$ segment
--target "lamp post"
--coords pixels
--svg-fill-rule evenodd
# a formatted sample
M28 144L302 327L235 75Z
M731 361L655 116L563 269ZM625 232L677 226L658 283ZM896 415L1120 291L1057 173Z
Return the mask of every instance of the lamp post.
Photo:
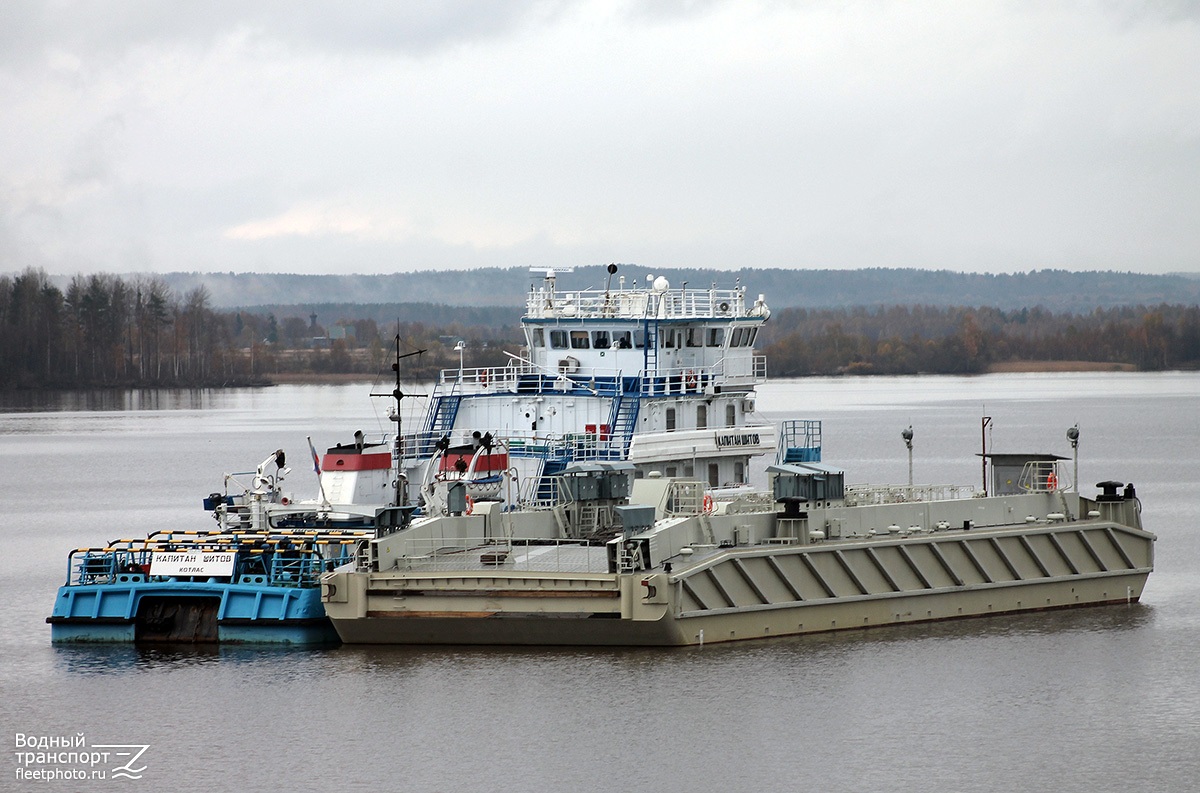
M458 381L462 383L464 364L464 359L463 359L465 347L465 343L463 340L459 340L454 348L459 353L460 363L458 377Z
M1066 435L1071 445L1073 453L1073 470L1072 491L1078 493L1078 452L1079 430L1077 423L1074 426L1068 429Z
M905 442L908 453L908 484L911 488L913 484L913 430L911 425L902 431L901 435Z

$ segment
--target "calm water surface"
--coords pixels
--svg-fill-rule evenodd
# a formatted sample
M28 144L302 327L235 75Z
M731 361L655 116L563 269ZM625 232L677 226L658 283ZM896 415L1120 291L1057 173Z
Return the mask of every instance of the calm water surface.
M316 484L305 468L306 434L320 447L348 439L353 430L390 431L382 400L368 400L364 386L292 386L255 390L56 395L49 402L27 399L0 404L0 730L9 750L0 762L0 790L141 790L648 791L1066 791L1195 790L1200 770L1200 375L1167 373L841 379L778 381L759 391L759 409L769 416L823 418L825 461L847 468L849 482L903 482L908 474L901 429L913 425L915 478L920 482L973 483L979 481L980 416L992 416L994 451L1047 451L1069 456L1066 428L1081 425L1080 478L1087 492L1102 478L1136 482L1147 528L1158 533L1156 570L1139 605L673 650L345 647L315 651L239 648L52 647L45 622L72 548L164 527L208 528L199 499L220 488L223 471L247 470L282 445L293 462L292 486L306 497ZM17 779L16 734L36 736L85 735L88 744L147 744L141 780L49 781Z

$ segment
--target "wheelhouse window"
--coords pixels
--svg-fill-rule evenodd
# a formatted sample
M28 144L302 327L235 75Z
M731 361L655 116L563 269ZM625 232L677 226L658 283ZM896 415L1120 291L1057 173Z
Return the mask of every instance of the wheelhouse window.
M744 347L753 346L758 330L756 327L746 327L744 328L735 328L732 333L730 347Z
M592 346L597 349L608 349L611 345L609 331L606 330L592 331Z
M567 330L552 330L550 333L551 348L556 349L568 349L569 347Z
M709 328L707 332L707 347L722 347L724 340L724 328Z
M616 347L622 349L630 349L632 346L631 339L631 335L629 331L617 331L612 333L612 340Z
M540 328L533 328L531 335L531 342L533 347L545 347L545 338L544 329Z
M700 327L689 327L686 332L686 343L688 347L702 347L704 343L704 328Z
M572 349L589 349L589 335L587 331L570 331L570 345Z

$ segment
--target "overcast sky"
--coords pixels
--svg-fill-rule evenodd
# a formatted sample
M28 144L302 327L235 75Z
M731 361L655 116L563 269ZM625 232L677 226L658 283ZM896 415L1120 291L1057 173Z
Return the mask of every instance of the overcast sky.
M567 266L618 261L650 266L835 268L909 267L998 272L1051 268L1200 271L1200 12L1193 2L688 2L337 2L3 0L0 20L0 273L40 266L52 274L149 271L382 272L485 266Z

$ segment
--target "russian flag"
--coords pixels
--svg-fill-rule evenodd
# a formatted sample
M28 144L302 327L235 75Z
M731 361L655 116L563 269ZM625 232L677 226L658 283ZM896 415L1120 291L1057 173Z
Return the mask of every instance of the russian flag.
M319 456L314 447L310 436L307 438L314 466L314 472L319 476L321 472Z

